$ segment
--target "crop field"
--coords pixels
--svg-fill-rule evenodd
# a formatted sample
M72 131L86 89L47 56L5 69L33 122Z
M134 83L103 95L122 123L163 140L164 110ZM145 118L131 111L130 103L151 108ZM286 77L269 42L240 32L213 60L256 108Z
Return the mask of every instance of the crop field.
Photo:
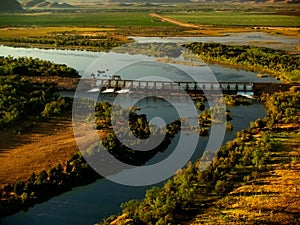
M6 14L0 14L0 27L17 26L69 26L92 27L103 27L126 26L173 26L172 24L165 22L161 22L156 20L147 13L143 12L100 12L98 13L40 13Z
M221 26L257 26L278 27L300 27L300 16L270 14L250 12L252 13L244 12L230 12L226 11L226 12L196 12L168 14L163 15L169 18L174 19L189 23L208 25Z

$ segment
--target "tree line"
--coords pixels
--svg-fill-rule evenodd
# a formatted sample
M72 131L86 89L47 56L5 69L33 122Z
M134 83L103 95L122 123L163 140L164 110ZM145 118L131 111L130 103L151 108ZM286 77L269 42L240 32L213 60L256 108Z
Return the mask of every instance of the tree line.
M292 55L282 50L277 50L269 48L263 47L245 45L241 46L231 45L226 45L218 43L208 43L192 42L194 43L185 44L184 46L203 59L212 62L229 65L236 66L254 71L261 71L265 72L288 81L300 81L300 55Z
M99 51L100 50L109 50L115 47L120 46L129 41L125 40L122 40L116 37L107 35L97 35L93 36L83 35L71 32L64 32L60 33L52 33L51 35L38 37L0 37L0 43L4 43L6 45L17 46L22 47L27 44L31 45L38 45L36 46L42 45L51 48L55 48L66 47L74 49L78 49L82 48L95 50Z
M71 159L66 162L66 166L64 167L60 164L52 168L48 171L43 170L38 174L32 173L26 181L19 181L13 184L6 184L0 194L0 218L7 215L11 214L30 207L37 203L45 201L56 195L58 195L70 189L75 186L84 185L92 182L100 177L86 162L80 153L76 153Z
M2 56L0 58L0 76L14 75L29 76L49 76L72 77L79 77L78 72L74 69L64 64L56 64L46 60L41 60L37 58L27 57L20 57L16 58L11 56L6 57Z

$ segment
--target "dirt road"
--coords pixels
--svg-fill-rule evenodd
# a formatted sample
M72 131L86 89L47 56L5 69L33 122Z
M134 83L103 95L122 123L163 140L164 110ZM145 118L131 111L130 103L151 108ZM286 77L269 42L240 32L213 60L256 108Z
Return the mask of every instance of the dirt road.
M162 16L155 13L151 13L153 14L150 14L150 16L155 17L161 20L161 21L165 21L179 26L193 28L198 28L202 27L200 25L196 25L194 24L188 23L173 19L171 19L167 17Z

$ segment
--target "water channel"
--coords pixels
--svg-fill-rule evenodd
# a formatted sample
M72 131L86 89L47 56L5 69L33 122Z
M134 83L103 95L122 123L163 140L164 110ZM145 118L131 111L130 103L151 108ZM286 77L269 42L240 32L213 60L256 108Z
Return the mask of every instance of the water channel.
M25 212L23 211L8 217L2 219L1 225L14 225L18 224L27 225L38 225L42 224L47 225L91 225L112 214L118 213L120 209L119 207L122 202L135 198L142 198L149 186L136 187L117 184L105 179L101 179L91 184L76 188L59 196L57 196L44 203L36 205ZM96 67L103 69L111 74L116 72L120 73L124 76L133 76L134 80L141 74L145 73L145 66L149 68L149 63L144 62L154 61L154 57L138 54L134 54L111 52L95 52L60 50L50 50L36 49L16 48L0 46L0 55L5 56L10 55L15 57L20 56L28 56L52 61L56 63L63 63L76 69L84 76L88 76L95 71ZM187 73L194 79L198 79L199 74L207 72L211 75L211 71L219 81L256 81L263 82L276 81L272 78L257 78L255 73L212 65L203 67L198 67L183 65L176 65L179 70ZM256 103L249 106L242 106L228 107L227 109L231 111L232 123L234 130L226 133L223 143L234 138L235 133L240 130L247 128L250 122L262 117L266 114L263 105ZM169 103L160 99L154 98L149 98L145 101L141 101L137 104L141 109L141 113L145 113L149 117L161 116L165 119L167 123L177 118L177 114ZM207 141L207 137L200 137L198 146L190 161L194 161L201 156L206 145ZM163 152L158 153L149 163L154 163L163 159L168 155L176 143L177 135L172 144ZM171 76L174 71L166 69L162 69L166 77L169 78L168 71ZM124 102L131 100L124 95ZM69 92L63 94L72 96L74 94ZM99 100L110 100L107 96L103 98ZM151 38L147 40L147 42L151 42ZM134 67L127 66L136 64ZM142 64L135 63L142 61ZM178 60L182 57L178 55ZM153 73L152 69L149 75Z

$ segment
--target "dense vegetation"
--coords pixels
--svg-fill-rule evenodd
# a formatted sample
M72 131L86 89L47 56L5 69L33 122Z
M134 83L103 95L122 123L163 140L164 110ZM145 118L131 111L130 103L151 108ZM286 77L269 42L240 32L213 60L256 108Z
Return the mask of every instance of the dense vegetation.
M30 125L32 121L36 120L36 117L46 117L56 115L70 109L71 103L69 99L65 99L58 96L54 94L55 90L53 86L45 84L41 85L36 84L32 84L26 80L21 78L20 76L15 75L13 76L0 76L0 130L13 124L16 124L17 122L22 123L22 121L29 121L28 124Z
M54 85L43 83L33 83L26 80L26 76L35 76L33 77L50 76L79 77L78 73L76 70L65 65L55 64L48 61L25 57L14 58L10 56L8 57L0 57L0 130L19 121L30 121L35 120L36 117L47 117L59 114L71 109L71 103L70 99L59 97L56 93L56 88Z
M213 121L215 124L227 122L226 123L226 130L228 131L232 131L233 129L233 125L229 122L232 120L231 113L228 109L225 113L223 113L223 109L221 104L217 104L216 106L212 106L208 109L205 109L204 98L201 99L200 98L196 104L196 105L199 111L200 111L198 115L198 126L196 127L191 127L191 129L195 132L199 133L200 136L208 136L209 134L209 129L211 126ZM225 96L225 99L229 97L236 100L237 103L238 99L237 101L238 97L229 96ZM240 102L240 104L244 104L244 102ZM225 100L226 104L228 103ZM247 103L249 103L248 100ZM222 101L224 100L219 100Z
M185 47L189 49L200 57L204 60L217 63L235 66L256 71L262 71L283 79L289 81L300 81L300 59L299 55L289 55L284 51L271 49L269 48L253 46L236 46L227 45L216 43L203 43L193 42L195 43L186 44Z
M254 121L248 129L237 133L235 139L229 142L220 149L218 155L208 167L204 171L199 170L199 163L189 164L186 168L181 170L175 175L173 179L167 181L162 188L154 187L146 192L144 200L132 200L126 203L122 204L122 216L112 216L104 220L101 224L109 224L113 221L117 220L119 224L173 224L178 222L179 215L183 213L187 207L191 206L196 193L202 196L202 201L205 202L208 196L213 194L218 195L225 195L234 188L257 177L259 173L267 169L266 164L272 151L276 151L278 144L271 139L271 132L274 128L274 124L295 122L299 121L300 101L300 92L286 92L263 96L263 100L267 108L268 114L265 118ZM209 158L209 155L204 155L203 159Z
M120 38L108 35L83 35L77 32L73 31L66 31L61 33L59 32L37 37L33 36L25 37L27 36L21 37L1 37L0 42L6 45L12 46L23 47L34 46L42 48L42 47L49 48L61 48L76 49L80 49L98 51L103 51L109 50L115 47L117 47L127 42L126 38Z
M50 76L73 77L79 77L78 72L74 69L69 67L64 64L55 64L49 61L30 57L21 57L15 58L11 56L6 57L0 56L0 76L10 75L33 76Z

